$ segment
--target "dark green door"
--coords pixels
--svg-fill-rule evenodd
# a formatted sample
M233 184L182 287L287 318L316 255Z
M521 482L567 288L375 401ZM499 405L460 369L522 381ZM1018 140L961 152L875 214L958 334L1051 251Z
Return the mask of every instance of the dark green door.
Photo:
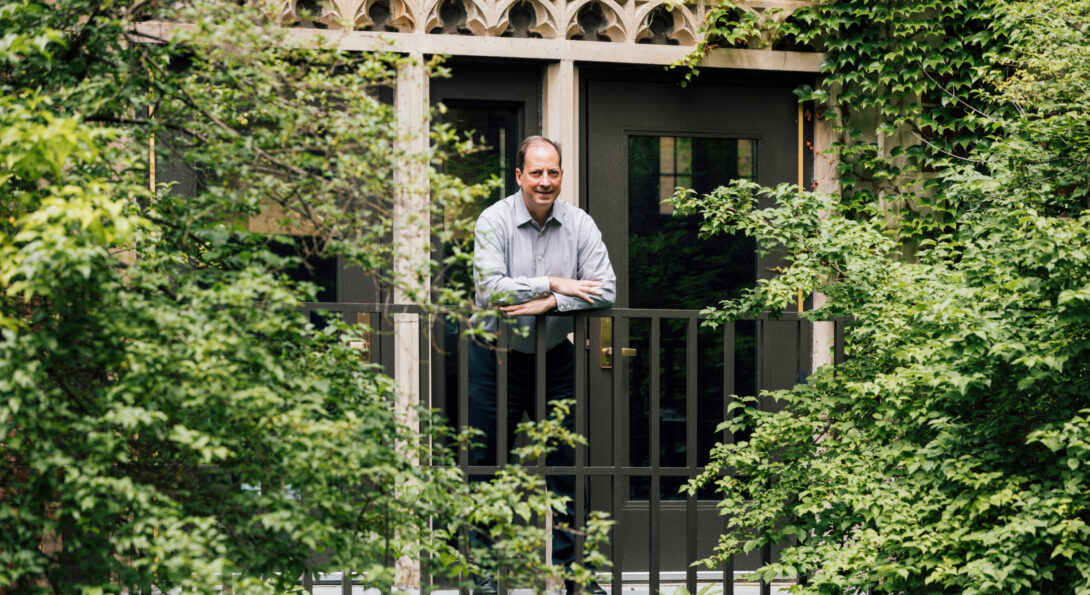
M740 177L768 185L798 181L798 103L791 91L799 81L720 77L715 80L703 77L686 88L656 72L589 71L581 80L583 126L581 202L602 230L617 277L617 308L699 310L752 285L776 266L774 257L758 258L752 240L728 237L701 240L697 237L698 217L680 217L664 201L677 185L707 191ZM686 473L705 463L724 409L723 366L732 366L736 394L750 394L771 383L758 380L758 336L764 331L755 324L739 323L735 329L734 358L724 365L722 333L699 330L695 350L687 345L688 321L663 314L660 324L657 428L652 428L650 384L650 320L638 317L614 322L613 353L627 346L631 355L614 358L624 394L613 394L613 370L599 368L592 357L588 454L592 465L627 467L622 510L613 512L619 523L613 542L628 581L657 566L664 580L684 577L689 532L685 499L677 493ZM699 556L710 554L722 525L709 494L697 502L696 530ZM615 497L610 480L591 479L592 507L610 510ZM650 529L651 473L660 474L658 529ZM795 360L781 372L761 369L761 378L780 377L789 387L796 375ZM619 412L624 418L623 447L617 447L613 418ZM698 399L697 415L687 408L686 394L693 389ZM686 360L695 352L699 360L695 375ZM755 560L738 560L735 568L753 567ZM651 433L656 432L657 452L651 453ZM696 454L687 438L695 428ZM658 564L651 564L650 553L658 551ZM658 545L652 549L650 540L657 535Z

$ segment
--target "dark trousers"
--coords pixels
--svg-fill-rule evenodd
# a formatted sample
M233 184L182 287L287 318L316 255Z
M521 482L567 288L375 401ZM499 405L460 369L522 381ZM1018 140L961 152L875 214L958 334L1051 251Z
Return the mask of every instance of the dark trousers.
M497 433L497 405L496 356L494 348L470 340L469 363L469 422L471 426L484 432L483 444L469 450L469 465L504 465L506 460L496 461ZM499 431L506 429L508 448L514 446L514 429L526 412L532 420L536 418L536 355L509 351L507 361L507 424L499 426ZM574 399L574 349L572 343L566 340L546 353L546 400ZM546 479L548 489L556 494L569 497L566 514L554 516L554 524L564 523L571 527L573 517L574 477L548 475ZM560 565L570 564L574 557L574 540L569 532L553 530L553 563ZM552 466L574 466L574 448L563 445L547 456L546 464ZM565 427L573 429L573 418L569 415L565 420Z

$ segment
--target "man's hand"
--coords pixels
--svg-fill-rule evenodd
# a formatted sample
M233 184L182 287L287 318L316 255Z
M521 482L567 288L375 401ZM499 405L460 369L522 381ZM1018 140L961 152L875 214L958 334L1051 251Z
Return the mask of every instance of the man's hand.
M593 304L592 295L599 296L603 293L599 288L603 282L591 280L578 280L549 276L549 281L550 291L566 295L583 299L589 303Z
M502 306L498 309L508 316L526 316L542 314L554 309L557 305L555 295L550 294L549 296L514 305Z

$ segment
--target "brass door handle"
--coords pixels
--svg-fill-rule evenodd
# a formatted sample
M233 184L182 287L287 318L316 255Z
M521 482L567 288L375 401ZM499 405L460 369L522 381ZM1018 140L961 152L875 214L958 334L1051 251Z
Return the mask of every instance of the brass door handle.
M371 362L371 340L370 323L371 317L370 313L356 312L355 320L356 324L366 327L363 333L362 341L349 341L349 347L361 351L362 360L365 362Z
M637 355L637 350L634 348L625 347L621 349L621 356L626 357L633 357ZM612 347L601 348L604 355L613 355L613 351Z
M600 365L601 369L608 369L612 368L613 356L612 318L604 317L600 319L601 342ZM628 347L622 347L619 354L623 357L633 357L637 355L637 349Z

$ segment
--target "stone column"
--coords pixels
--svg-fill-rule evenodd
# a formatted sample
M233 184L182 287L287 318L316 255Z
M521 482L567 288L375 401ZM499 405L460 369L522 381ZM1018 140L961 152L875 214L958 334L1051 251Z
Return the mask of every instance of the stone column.
M564 172L563 189L560 198L578 207L580 190L579 165L578 126L579 122L578 105L578 72L572 59L564 59L546 66L544 92L543 135L559 143L563 152L563 168Z
M835 109L831 102L826 106L827 117L814 119L814 134L813 173L816 192L833 193L839 191L839 185L834 157L828 150L835 139L833 128L836 116L831 111ZM833 364L834 358L835 324L831 321L819 321L814 323L812 335L812 372L824 365ZM826 302L826 296L819 292L815 292L812 299L814 309L819 308Z
M430 291L429 198L427 153L429 148L429 115L428 78L422 54L409 54L409 61L399 66L395 99L395 106L401 137L399 149L404 155L401 166L395 175L395 195L393 219L394 265L394 304L417 304L425 302ZM421 328L419 315L411 313L394 313L395 382L397 387L397 410L402 423L414 429L420 427L416 409L421 397L421 371L420 350ZM407 589L418 589L420 585L420 566L418 560L405 557L397 562L397 587ZM402 444L403 448L414 454L417 444Z

